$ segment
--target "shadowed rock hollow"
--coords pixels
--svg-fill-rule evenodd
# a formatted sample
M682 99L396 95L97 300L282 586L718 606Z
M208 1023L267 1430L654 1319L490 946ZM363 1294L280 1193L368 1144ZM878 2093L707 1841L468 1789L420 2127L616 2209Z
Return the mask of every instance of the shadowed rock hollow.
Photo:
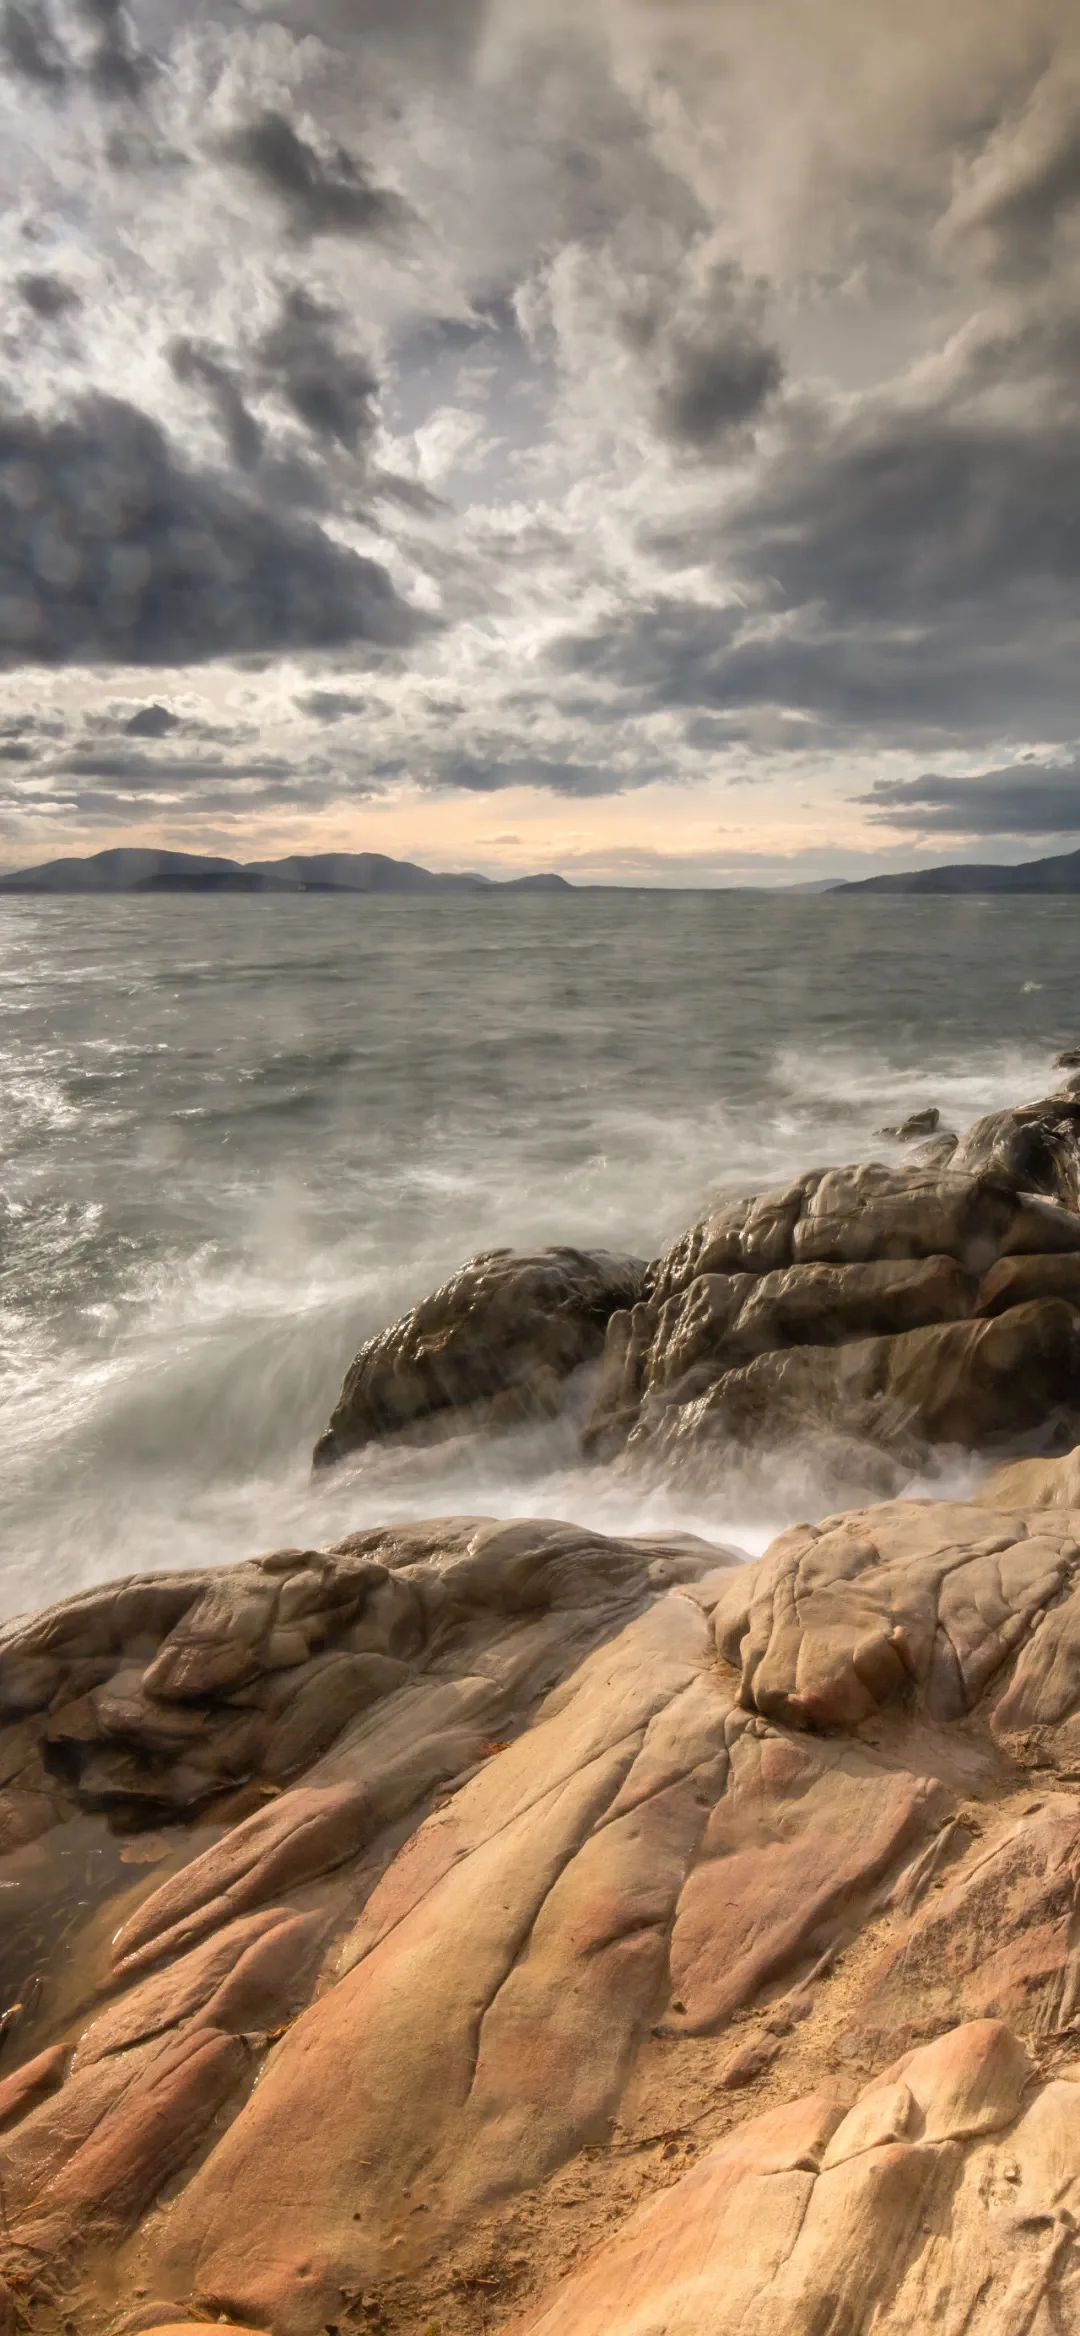
M588 1436L623 1465L674 1465L801 1415L829 1425L844 1364L843 1433L895 1457L942 1439L995 1447L1002 1463L967 1502L891 1499L791 1528L756 1562L689 1536L615 1540L565 1524L453 1519L356 1534L332 1550L281 1551L246 1565L111 1584L0 1632L0 1969L6 2013L0 2077L0 2329L115 2336L215 2319L268 2336L737 2336L1050 2336L1080 2319L1080 1452L1038 1449L1075 1419L1080 1233L1057 1101L973 1132L971 1169L834 1171L715 1214L649 1269L558 1255L476 1268L488 1379L473 1370L465 1275L361 1357L353 1418L401 1424L498 1399L494 1322L506 1331L515 1404L539 1353L561 1386L606 1345ZM543 1333L544 1292L566 1317Z

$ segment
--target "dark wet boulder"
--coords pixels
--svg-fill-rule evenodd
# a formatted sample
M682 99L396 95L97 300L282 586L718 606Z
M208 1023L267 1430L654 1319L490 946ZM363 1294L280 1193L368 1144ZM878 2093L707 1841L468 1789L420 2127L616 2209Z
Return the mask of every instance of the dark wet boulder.
M476 1257L437 1291L362 1349L346 1376L341 1396L315 1452L316 1466L326 1466L374 1442L412 1432L475 1424L506 1424L556 1411L566 1379L601 1355L608 1321L615 1310L633 1305L643 1292L646 1268L635 1259L562 1247L525 1255L502 1249Z
M927 1106L908 1115L901 1123L883 1127L880 1132L883 1137L900 1142L914 1141L935 1134L940 1128L941 1115L938 1106Z
M1002 1169L993 1174L960 1169L958 1152L947 1170L890 1171L874 1163L828 1172L809 1196L792 1235L793 1262L850 1262L950 1255L969 1272L984 1272L1002 1255L1080 1249L1080 1217L1069 1207L1032 1193Z
M1080 1096L1061 1092L1036 1102L987 1115L972 1126L960 1142L950 1164L953 1170L980 1176L991 1176L1021 1191L1042 1194L1075 1211L1080 1205Z

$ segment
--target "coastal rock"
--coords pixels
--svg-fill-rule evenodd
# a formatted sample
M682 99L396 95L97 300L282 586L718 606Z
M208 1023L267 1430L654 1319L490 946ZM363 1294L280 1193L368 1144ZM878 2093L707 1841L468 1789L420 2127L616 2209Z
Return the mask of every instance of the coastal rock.
M791 1530L754 1564L690 1539L619 1541L548 1523L434 1522L158 1586L161 1643L143 1646L142 1699L124 1685L125 1712L228 1710L251 1691L251 1655L302 1612L373 1639L409 1676L353 1717L290 1785L262 1800L229 1784L205 1820L154 1834L146 1868L123 1862L133 1816L68 1799L77 1823L97 1894L37 1957L38 1992L8 2032L0 2147L6 2214L0 2269L37 2329L117 2336L102 2293L155 2296L154 2325L194 2312L279 2336L318 2336L358 2296L394 2336L438 2323L448 2336L481 2336L481 2301L530 2330L620 2328L629 2310L676 2313L688 2250L697 2264L689 2331L758 2325L713 2173L728 2164L801 2184L788 2254L770 2237L760 2327L806 2327L889 2224L895 2151L919 2187L946 2163L961 2180L932 2195L944 2238L929 2290L899 2245L896 2292L960 2333L991 2148L1005 2134L1032 2214L1045 2216L1052 2178L1036 2112L1068 2079L1068 2034L1080 2003L1080 1798L1057 1774L1080 1715L1080 1514L1061 1506L1027 1512L996 1502L896 1501ZM91 1660L132 1663L117 1617L146 1610L136 1584L115 1586L7 1633L6 1655L54 1661L60 1710ZM603 2251L552 2295L552 2229ZM51 1851L48 1839L0 1868L19 1889ZM1035 2306L1050 2275L1037 2249L1026 2262Z
M650 1268L565 1250L481 1259L359 1357L331 1432L334 1453L562 1403L572 1374L599 1361L588 1447L690 1482L734 1449L827 1437L903 1471L934 1445L1009 1456L966 1500L887 1499L791 1527L756 1561L688 1534L610 1537L566 1523L462 1517L356 1532L334 1546L109 1584L0 1629L0 2319L21 2336L121 2336L221 2322L265 2336L510 2336L923 2336L1043 2336L1080 2312L1080 1339L1080 1226L1068 1097L972 1130L961 1166L816 1170L780 1191L718 1207Z
M323 1465L375 1442L499 1427L560 1410L573 1374L599 1362L581 1442L587 1457L703 1476L734 1448L830 1435L839 1477L850 1485L873 1482L872 1454L910 1467L943 1442L974 1450L1080 1426L1080 1392L1070 1311L1080 1304L1080 1099L1061 1094L980 1120L961 1140L943 1131L905 1168L873 1162L807 1172L780 1189L723 1202L649 1265L562 1249L523 1257L500 1251L478 1259L359 1354L315 1457ZM887 1132L906 1141L939 1126L934 1106ZM1009 1333L987 1334L982 1317L1009 1317Z
M974 1311L985 1316L1000 1314L1012 1307L1047 1298L1062 1298L1075 1307L1080 1306L1080 1254L1032 1255L1003 1257L984 1277L979 1286Z
M1072 2076L1039 2085L1031 2058L1002 2023L984 2020L960 2026L881 2072L850 2105L829 2088L745 2124L672 2188L642 2208L619 2233L536 2310L516 2322L513 2336L640 2336L654 2329L678 2336L804 2336L829 2328L856 2336L883 2329L910 2336L930 2328L958 2336L975 2327L990 2336L1046 2325L1071 2323L1080 2304L1080 2242L1071 2210L1046 2207L1070 2187L1080 2160L1080 2085Z
M702 1275L661 1307L640 1307L612 1319L592 1412L584 1430L585 1449L613 1450L617 1435L649 1423L670 1406L691 1402L730 1371L738 1370L759 1355L805 1344L819 1348L967 1317L973 1312L977 1284L953 1259L942 1256L914 1262L797 1266L765 1274Z
M894 1141L907 1142L934 1135L940 1127L941 1113L937 1106L927 1106L908 1115L901 1123L883 1127L880 1131L881 1135Z
M702 1480L733 1446L765 1445L784 1436L837 1433L858 1444L916 1465L927 1447L948 1446L987 1451L1029 1433L1050 1433L1075 1421L1080 1380L1080 1313L1059 1299L1014 1308L990 1321L951 1322L890 1337L856 1340L835 1347L795 1346L762 1355L744 1368L725 1371L701 1397L677 1401L644 1416L628 1437L628 1457L648 1460L654 1471Z
M500 1249L475 1258L438 1291L362 1349L350 1369L328 1427L315 1449L316 1465L329 1465L376 1440L463 1421L505 1424L558 1409L564 1380L600 1354L610 1314L635 1302L642 1292L646 1267L631 1259L558 1247L527 1256Z
M963 1138L953 1158L953 1168L974 1174L995 1176L1020 1189L1046 1195L1074 1210L1080 1205L1080 1096L1060 1093L1043 1100L988 1115L976 1123Z
M896 1701L912 1702L934 1720L958 1721L979 1703L996 1673L1011 1659L1036 1623L1050 1630L1047 1610L1078 1583L1079 1548L1072 1535L1072 1515L1056 1514L1034 1533L1025 1520L1001 1520L999 1531L985 1531L987 1511L948 1502L896 1502L784 1533L758 1565L735 1577L713 1615L717 1652L739 1675L741 1708L801 1729L852 1728Z
M954 1131L944 1130L925 1142L921 1143L913 1154L913 1162L926 1169L942 1169L950 1164L958 1147L959 1139Z
M655 1304L686 1289L701 1273L767 1272L796 1263L849 1263L950 1256L967 1271L980 1274L1005 1255L1080 1250L1080 1221L1071 1202L1037 1195L1001 1174L928 1170L917 1166L895 1170L874 1162L812 1174L779 1192L729 1204L684 1236L653 1267L647 1294Z
M1057 1507L1080 1511L1080 1445L1055 1458L1028 1458L1014 1462L994 1472L987 1485L987 1497L1006 1505L1034 1509Z
M45 1615L0 1629L0 1678L35 1678L49 1700L0 1731L0 1845L14 1848L79 1812L102 1811L119 1824L144 1826L199 1811L238 1788L274 1794L325 1755L344 1729L387 1702L397 1714L410 1696L417 1719L431 1701L431 1656L483 1618L528 1619L539 1646L544 1616L564 1610L566 1643L582 1646L608 1607L647 1594L650 1562L639 1545L613 1542L558 1524L520 1529L451 1519L441 1526L368 1531L328 1551L283 1551L215 1573L149 1577L90 1591ZM401 1747L406 1779L425 1775L424 1791L473 1738L469 1710L497 1709L501 1698L495 1657L487 1657L485 1672L422 1737L423 1753Z

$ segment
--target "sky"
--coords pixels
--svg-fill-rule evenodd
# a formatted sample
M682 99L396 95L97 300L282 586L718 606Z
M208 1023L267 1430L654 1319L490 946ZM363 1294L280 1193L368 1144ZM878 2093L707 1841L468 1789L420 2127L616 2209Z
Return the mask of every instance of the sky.
M573 880L667 885L804 882L953 859L1020 860L1080 845L1080 10L1072 0L350 0L0 0L0 862L9 866L128 842L261 858L315 850L371 850L499 875L554 867Z

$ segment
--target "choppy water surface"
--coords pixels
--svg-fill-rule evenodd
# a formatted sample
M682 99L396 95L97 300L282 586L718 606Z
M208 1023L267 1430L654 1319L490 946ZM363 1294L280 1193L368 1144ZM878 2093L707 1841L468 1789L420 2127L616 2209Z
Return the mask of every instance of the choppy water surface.
M1080 1037L1080 910L1070 902L585 894L568 899L0 901L1 1609L34 1607L94 1579L324 1539L369 1521L458 1509L555 1514L628 1530L676 1522L761 1546L770 1531L813 1504L812 1485L735 1476L708 1507L634 1489L577 1466L570 1434L524 1435L457 1453L380 1455L312 1486L309 1453L356 1346L478 1248L566 1240L653 1252L718 1189L752 1189L815 1163L865 1156L881 1123L932 1100L952 1125L1047 1086L1051 1056Z

